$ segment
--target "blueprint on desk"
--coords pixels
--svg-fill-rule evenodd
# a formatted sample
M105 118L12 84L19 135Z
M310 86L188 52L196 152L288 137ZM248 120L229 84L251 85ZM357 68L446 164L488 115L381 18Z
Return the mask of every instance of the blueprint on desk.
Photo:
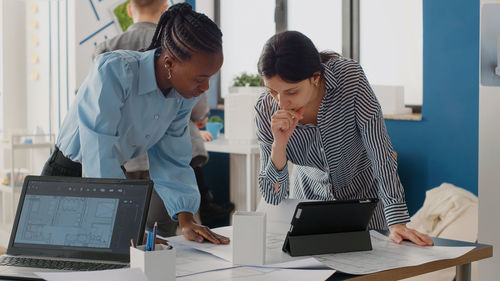
M386 236L376 231L370 231L373 250L356 252L333 254L313 256L319 261L338 271L353 274L367 274L390 269L418 265L437 260L456 258L463 255L475 247L452 247L438 246L422 247L406 241L398 244L392 241Z
M266 230L266 253L265 266L269 267L290 268L325 268L325 266L311 257L292 257L282 251L282 248L296 205L305 200L285 199L279 206L275 206L268 204L263 201L259 204L257 211L266 213L266 219L267 223ZM188 246L211 254L226 260L232 263L232 245L215 245L211 243L199 243L191 241L187 241L183 236L169 237L169 241ZM214 232L232 239L232 227L222 227L213 229Z
M437 260L456 258L463 255L474 248L472 247L448 247L442 246L422 247L409 242L398 244L392 241L386 236L375 231L370 232L373 250L367 251L321 255L310 257L291 257L281 251L287 228L296 205L299 201L295 200L286 200L278 206L264 205L259 206L258 211L264 211L267 215L266 258L266 266L278 268L320 268L325 265L335 270L351 274L366 274L401 267L418 265ZM168 239L211 254L232 262L232 245L216 245L209 243L198 243L186 240L181 236L177 236ZM232 238L232 227L220 227L212 230L217 233Z
M286 236L286 233L272 232L267 232L266 241L266 255L265 266L271 267L290 268L324 268L324 266L310 257L292 257L282 251L282 246ZM232 263L232 244L222 245L217 245L210 243L199 243L191 241L188 241L182 236L169 237L168 240L178 244L184 245L198 250L206 252L226 260ZM232 227L224 227L212 229L214 232L232 239Z

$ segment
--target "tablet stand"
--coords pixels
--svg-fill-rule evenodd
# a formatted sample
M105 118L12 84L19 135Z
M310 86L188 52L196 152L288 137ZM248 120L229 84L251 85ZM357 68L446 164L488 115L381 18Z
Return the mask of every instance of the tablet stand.
M346 232L320 234L299 235L295 236L288 235L282 250L293 256L318 255L321 254L326 254L347 252L372 250L370 235L369 230L364 231Z

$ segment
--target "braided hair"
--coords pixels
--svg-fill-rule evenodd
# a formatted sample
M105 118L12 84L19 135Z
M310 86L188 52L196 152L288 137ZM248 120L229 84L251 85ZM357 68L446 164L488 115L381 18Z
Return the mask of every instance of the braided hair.
M202 51L208 53L217 53L222 51L222 32L214 22L205 15L197 12L193 11L191 6L187 3L180 3L172 6L161 15L151 43L146 50L159 49L162 51L166 51L175 59L181 61L190 59L193 53L197 51Z

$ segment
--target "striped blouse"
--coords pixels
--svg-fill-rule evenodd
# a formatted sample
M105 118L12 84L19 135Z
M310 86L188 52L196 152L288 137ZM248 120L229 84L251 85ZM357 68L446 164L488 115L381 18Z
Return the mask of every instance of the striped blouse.
M261 157L261 170L259 174L259 189L266 202L276 205L289 196L290 182L293 182L294 193L296 198L316 200L337 200L368 198L381 198L369 225L370 228L384 229L392 225L409 222L409 216L405 200L404 191L397 173L397 163L386 129L380 106L360 65L351 59L336 57L324 64L325 92L317 116L317 125L305 124L298 124L287 145L287 160L293 163L296 170L294 177L291 181L286 165L282 170L277 170L271 160L271 150L273 139L271 128L271 117L280 107L268 93L261 95L255 107L256 115L257 134ZM275 183L279 184L276 192Z

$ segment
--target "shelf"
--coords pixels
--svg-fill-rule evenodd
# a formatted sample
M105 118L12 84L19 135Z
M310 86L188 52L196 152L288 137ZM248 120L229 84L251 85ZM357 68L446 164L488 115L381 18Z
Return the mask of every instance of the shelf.
M405 114L387 115L383 115L384 119L398 120L417 121L421 121L422 119L422 114L420 113L408 113L410 114Z
M6 142L2 141L1 143L0 141L0 147L10 149L27 149L46 148L50 148L54 147L54 143L47 142L39 143L21 143L11 144L10 142Z
M55 139L53 134L22 134L20 135L11 135L8 139L4 139L0 140L0 147L14 149L26 149L47 148L51 148L55 146L53 140ZM29 141L30 142L24 142Z
M23 149L40 148L50 148L54 147L54 144L52 143L36 143L26 144L22 143L24 144L16 144L10 145L10 147L18 149Z
M0 248L7 248L10 237L10 236L12 229L12 223L7 224L5 223L0 223Z
M20 192L20 191L22 187L20 186L14 186L13 189L10 185L0 184L0 190L1 192L12 193L13 191L16 192Z

